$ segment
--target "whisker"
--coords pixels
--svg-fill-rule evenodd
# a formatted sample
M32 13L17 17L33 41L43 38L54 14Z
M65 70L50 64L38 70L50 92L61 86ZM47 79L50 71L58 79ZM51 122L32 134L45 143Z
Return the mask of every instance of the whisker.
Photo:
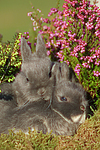
M51 105L52 99L51 97L50 102L47 108L46 107L46 111Z

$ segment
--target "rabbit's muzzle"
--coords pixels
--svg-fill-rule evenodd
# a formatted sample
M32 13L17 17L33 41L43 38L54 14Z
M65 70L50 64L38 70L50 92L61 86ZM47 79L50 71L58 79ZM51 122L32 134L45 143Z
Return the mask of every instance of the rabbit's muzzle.
M43 88L40 88L37 93L39 93L37 94L43 96L46 92L46 90L43 86Z
M84 122L86 118L86 114L87 110L86 111L87 107L86 108L87 104L87 101L83 101L80 106L80 108L81 114L76 115L72 115L71 117L72 121L76 123L79 122L79 124L85 123Z
M74 116L71 116L72 121L76 123L79 122L79 124L85 123L84 122L86 117L86 113L84 112L85 113Z

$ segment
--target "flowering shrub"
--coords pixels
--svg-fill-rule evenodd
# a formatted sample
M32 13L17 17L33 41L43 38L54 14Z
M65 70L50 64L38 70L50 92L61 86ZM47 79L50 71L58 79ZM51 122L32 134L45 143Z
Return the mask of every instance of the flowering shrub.
M21 38L23 36L27 41L29 38L29 33L27 32L25 32L22 36L22 33L19 33L15 35L13 42L9 42L9 41L6 43L2 43L2 40L0 43L0 84L1 82L5 82L9 81L7 82L13 81L15 77L13 76L17 75L15 74L19 72L21 65L21 54L20 50ZM28 41L29 46L31 47L31 43Z
M70 66L73 68L80 82L84 87L92 96L92 97L96 96L98 99L97 103L99 104L100 100L100 47L100 8L95 5L91 5L89 1L85 0L65 0L65 2L63 5L63 10L61 11L60 12L59 7L55 8L51 8L49 15L48 13L48 18L43 18L40 10L35 10L33 6L33 12L28 13L28 16L31 16L31 20L33 21L33 30L35 31L37 30L44 37L46 44L47 49L47 53L51 58L53 61L57 60L61 62L64 61Z

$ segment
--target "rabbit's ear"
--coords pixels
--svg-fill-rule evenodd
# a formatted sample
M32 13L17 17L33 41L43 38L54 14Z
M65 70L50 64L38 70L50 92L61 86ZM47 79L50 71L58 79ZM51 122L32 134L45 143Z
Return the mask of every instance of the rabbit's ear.
M61 73L62 79L69 80L70 76L70 71L68 66L64 61L63 64L62 62L60 66L61 70Z
M36 51L37 55L39 58L43 58L47 56L47 52L46 49L45 44L40 34L38 34L37 38Z
M61 81L62 80L68 80L69 82L69 78L70 74L69 68L65 62L61 63L55 63L52 68L52 72L54 75L56 79L56 81L57 83Z
M21 38L21 51L22 61L25 62L29 61L31 57L32 53L31 55L31 50L25 39L26 38Z
M60 63L57 62L53 64L52 69L51 71L55 78L56 82L59 82L61 79L61 74L60 70L61 72L60 67Z

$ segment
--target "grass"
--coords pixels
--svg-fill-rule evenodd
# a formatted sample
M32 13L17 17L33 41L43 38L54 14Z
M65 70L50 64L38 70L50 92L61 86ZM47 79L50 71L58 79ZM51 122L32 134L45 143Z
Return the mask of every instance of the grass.
M77 134L72 137L60 136L59 139L60 143L58 147L57 146L58 150L62 149L63 150L63 149L70 150L70 149L73 150L100 150L100 110L99 110L95 112L94 116L93 116L89 119L86 120L84 124L81 125L77 132Z
M25 135L23 132L19 131L19 132L15 134L12 130L9 131L9 135L5 134L1 134L0 139L0 150L38 150L100 150L100 110L96 110L98 111L95 111L94 116L91 117L85 121L85 123L80 126L77 132L78 133L73 136L64 136L58 135L60 136L52 135L52 133L42 134L42 132L38 133L34 130L34 132L31 132L29 129L29 134Z

